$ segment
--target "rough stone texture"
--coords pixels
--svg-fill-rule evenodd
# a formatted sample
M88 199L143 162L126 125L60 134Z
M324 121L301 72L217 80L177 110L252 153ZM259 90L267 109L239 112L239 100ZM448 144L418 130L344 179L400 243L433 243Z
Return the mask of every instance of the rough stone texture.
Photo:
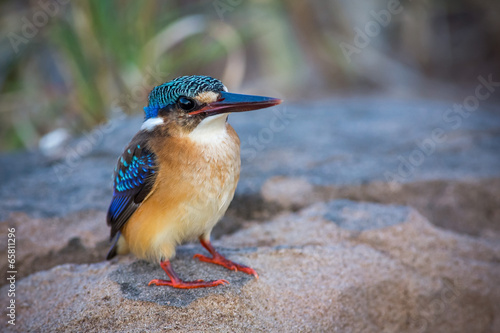
M103 263L109 242L105 216L111 195L111 172L122 148L139 128L142 117L117 119L77 138L65 148L45 157L38 151L0 155L0 248L6 248L7 227L16 227L17 311L18 331L164 331L289 331L392 332L499 332L500 277L500 114L484 104L455 128L442 117L452 103L366 98L327 100L304 104L286 104L272 110L233 115L230 120L242 140L242 172L237 194L227 214L214 230L215 243L227 256L258 269L260 280L191 259L194 252L205 251L198 245L180 246L174 266L185 279L228 279L232 285L210 289L183 291L145 286L150 279L165 277L160 267L127 257ZM447 138L440 142L428 143L435 129L442 129ZM6 285L0 291L0 306L7 304ZM423 153L420 165L408 166L408 161ZM7 262L0 260L0 270L7 272ZM400 177L392 182L387 172Z
M395 225L404 222L408 215L409 208L402 206L381 206L368 203L361 203L354 205L349 200L341 200L328 203L328 209L324 216L325 219L332 221L340 227L344 229L361 231L362 230L378 229L387 226Z
M358 185L376 181L387 181L386 172L397 173L401 164L400 155L405 161L425 141L431 140L433 131L438 128L444 130L445 138L428 151L423 161L400 177L400 184L432 180L460 181L500 177L500 113L491 111L494 107L483 106L453 128L454 123L446 122L442 116L454 103L407 100L398 100L358 97L353 99L319 101L312 103L295 104L287 103L272 109L255 112L231 115L230 121L239 134L242 144L242 171L237 195L252 195L258 193L266 180L273 176L300 177L315 185ZM106 210L111 192L111 172L118 156L141 124L142 116L118 119L85 134L66 149L66 154L49 159L37 153L24 153L0 157L0 198L0 220L5 220L11 211L27 212L32 216L61 216L77 211Z
M271 178L265 182L261 190L262 196L267 204L276 205L285 209L299 209L315 202L343 198L359 201L367 201L390 204L411 205L437 225L444 228L475 236L479 236L500 240L500 178L474 179L469 179L461 181L437 180L422 181L393 185L385 182L377 181L359 185L310 185L304 186L305 180L301 178L292 178L279 176ZM288 192L292 193L290 197L284 194ZM298 201L294 196L297 192Z
M0 223L0 240L1 248L6 248L5 243L7 239L8 228L16 228L16 269L20 278L35 272L66 263L86 263L102 261L109 245L107 238L110 229L106 226L104 212L88 211L90 212L77 212L64 217L40 218L33 218L24 213L13 213L10 219ZM6 272L8 263L3 259L0 263L0 272ZM0 285L8 282L3 279Z
M194 254L204 250L199 247L195 248L192 246L184 246L177 251L176 260L172 260L176 271L180 276L188 276L192 280L202 279L205 280L214 280L216 276L223 275L229 275L230 287L212 288L199 289L194 293L179 289L157 287L157 288L146 285L154 278L167 279L165 273L157 263L149 263L145 261L135 261L128 265L120 267L110 274L109 278L119 284L123 296L129 299L143 301L147 301L157 303L161 305L167 305L179 307L186 307L197 299L213 294L222 294L237 291L254 277L246 274L228 274L223 267L216 265L209 265L202 270L199 269L199 261L193 258ZM229 256L241 255L247 253L255 252L255 249L237 249L231 250L218 247L218 250L223 254ZM177 262L181 264L178 268Z
M107 263L59 266L47 271L35 273L17 283L17 331L83 331L98 332L185 331L318 331L341 332L498 332L500 328L500 291L498 287L500 272L500 244L437 229L413 209L343 201L316 204L295 214L282 214L272 221L244 229L232 235L223 237L220 243L239 250L231 251L226 247L226 254L233 259L250 265L259 271L260 280L189 259L201 247L184 246L173 264L184 278L227 278L232 285L212 289L179 291L164 287L145 287L146 281L162 273L158 267L126 257ZM0 290L0 301L4 305L7 285ZM395 207L398 223L392 219ZM373 228L373 220L378 220L377 228ZM356 228L342 228L354 224Z

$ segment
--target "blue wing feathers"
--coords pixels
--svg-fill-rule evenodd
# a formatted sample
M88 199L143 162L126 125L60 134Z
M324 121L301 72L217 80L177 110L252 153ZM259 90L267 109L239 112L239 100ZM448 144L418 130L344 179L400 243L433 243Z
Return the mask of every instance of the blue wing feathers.
M118 175L115 179L115 185L114 189L115 195L129 191L141 186L147 177L154 173L154 153L148 153L138 157L133 155L129 163L122 157L120 161L121 165Z
M107 222L111 227L111 239L117 234L146 197L152 189L154 182L156 169L155 154L146 149L142 148L140 144L131 144L118 160L117 168L115 168L114 185L113 198L108 210Z

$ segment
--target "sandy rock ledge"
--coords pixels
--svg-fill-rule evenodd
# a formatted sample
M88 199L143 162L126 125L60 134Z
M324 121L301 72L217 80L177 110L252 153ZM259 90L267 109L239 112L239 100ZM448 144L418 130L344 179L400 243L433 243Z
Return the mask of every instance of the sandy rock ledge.
M19 281L16 286L16 327L7 327L8 331L47 331L128 332L183 331L187 332L219 330L223 332L268 331L391 332L500 332L500 244L486 240L462 235L435 227L410 207L360 203L344 200L312 205L294 214L283 214L264 224L255 224L223 238L216 245L231 259L250 265L260 273L260 280L192 259L193 254L204 250L199 246L190 244L180 247L173 265L184 279L228 279L232 285L208 289L178 291L167 287L146 287L151 278L165 277L159 267L130 257L123 257L113 261L81 265L67 264L33 274ZM6 304L7 285L0 290L0 304Z

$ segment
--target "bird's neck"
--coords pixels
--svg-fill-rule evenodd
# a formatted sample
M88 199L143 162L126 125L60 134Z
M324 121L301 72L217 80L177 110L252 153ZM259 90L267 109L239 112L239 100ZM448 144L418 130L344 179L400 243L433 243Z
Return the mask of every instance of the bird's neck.
M186 162L192 166L182 166L181 169L187 168L192 169L195 164L200 163L204 164L209 163L227 163L235 165L240 163L240 141L235 131L226 121L227 115L223 114L204 119L195 129L187 133L179 131L175 134L174 129L169 130L166 135L162 135L160 131L156 131L157 135L155 135L151 141L151 145L160 162L170 165L171 163Z
M197 127L188 134L189 139L198 144L211 144L220 141L225 136L227 136L227 113L218 115L206 118L197 125Z

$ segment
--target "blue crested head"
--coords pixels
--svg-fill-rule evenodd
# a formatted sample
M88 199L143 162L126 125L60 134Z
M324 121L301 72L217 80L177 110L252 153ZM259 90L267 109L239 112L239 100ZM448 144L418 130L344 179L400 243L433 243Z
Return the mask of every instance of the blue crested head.
M210 91L219 92L224 91L225 87L220 80L211 77L198 75L191 76L184 76L176 78L170 81L155 87L150 93L148 99L148 106L144 108L146 119L153 118L158 116L158 111L168 105L176 103L179 97L183 96L193 98L202 92Z

